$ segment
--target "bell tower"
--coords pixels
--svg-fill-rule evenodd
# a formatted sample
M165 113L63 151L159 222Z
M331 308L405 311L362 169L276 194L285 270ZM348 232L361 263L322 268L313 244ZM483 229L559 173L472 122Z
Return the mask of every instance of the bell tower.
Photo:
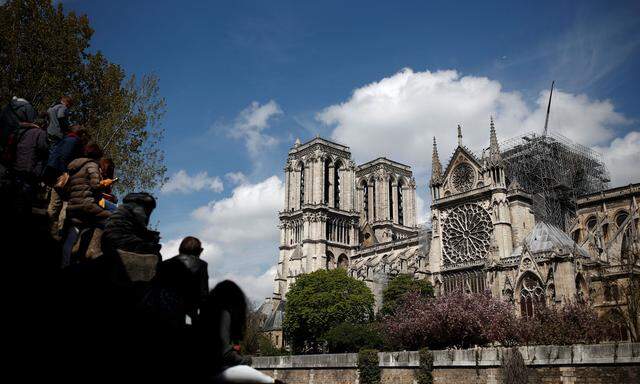
M358 214L355 210L355 166L348 147L317 137L305 143L301 143L298 139L289 152L285 167L285 199L284 210L279 213L280 225L280 235L279 258L274 289L274 299L284 299L287 291L298 275L312 272L321 269L348 268L351 252L358 245Z

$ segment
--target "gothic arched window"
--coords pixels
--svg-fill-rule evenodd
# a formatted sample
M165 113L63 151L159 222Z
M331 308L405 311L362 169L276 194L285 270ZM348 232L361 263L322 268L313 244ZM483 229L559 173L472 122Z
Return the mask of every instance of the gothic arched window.
M587 229L592 232L595 230L597 224L597 220L595 216L593 216L589 218L586 223Z
M334 256L331 252L327 252L326 257L326 269L328 270L335 269L336 265Z
M348 269L349 262L348 258L345 254L341 254L338 259L337 266L339 268L346 269L344 270Z
M628 213L625 211L621 211L616 215L615 220L617 227L619 228L623 225L626 220L628 216Z
M397 193L398 197L397 201L398 207L398 222L400 225L404 225L404 220L403 199L403 184L402 179L399 179L397 185Z
M394 218L393 195L393 179L390 178L388 184L388 200L389 214L389 218L392 222Z
M329 204L330 181L330 170L331 160L332 159L328 158L324 160L324 194L323 199L325 204Z
M376 195L375 180L371 179L369 183L370 183L371 195L372 215L371 215L374 222L376 219Z
M304 163L300 162L299 166L300 178L299 189L300 189L299 193L300 203L300 207L302 207L304 203L305 195L305 170Z
M521 280L520 299L520 308L522 317L530 318L533 317L536 309L545 305L545 293L540 280L536 276L531 273L526 273Z
M339 209L340 207L340 184L341 180L340 175L340 169L342 166L342 164L339 160L335 162L334 167L334 186L333 184L334 192L334 207Z
M362 185L363 193L363 208L365 219L365 221L368 221L369 217L369 189L366 181L363 181Z
M576 296L578 300L582 301L587 299L588 293L588 287L586 282L584 278L581 274L578 274L575 279Z

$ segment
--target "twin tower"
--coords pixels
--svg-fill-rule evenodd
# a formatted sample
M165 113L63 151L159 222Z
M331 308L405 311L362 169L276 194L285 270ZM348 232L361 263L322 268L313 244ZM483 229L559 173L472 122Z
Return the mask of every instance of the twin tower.
M379 158L358 166L352 161L349 147L317 137L303 144L298 139L289 152L285 168L285 199L284 210L279 213L280 225L279 258L274 290L274 299L284 299L288 289L298 275L322 269L344 268L348 270L351 261L360 248L405 238L417 235L416 216L415 180L409 166L384 158Z

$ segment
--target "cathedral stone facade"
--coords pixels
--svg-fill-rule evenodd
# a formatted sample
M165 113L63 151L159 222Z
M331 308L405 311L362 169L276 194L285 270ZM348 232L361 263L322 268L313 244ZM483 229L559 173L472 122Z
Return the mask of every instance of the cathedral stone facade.
M516 180L508 180L494 125L492 120L488 130L489 147L479 157L465 146L458 126L458 145L446 167L442 167L434 137L432 156L430 228L421 228L416 221L416 185L410 166L382 157L358 166L353 161L348 147L318 137L302 145L298 140L289 152L285 168L286 195L284 209L280 214L280 248L273 295L261 309L267 318L264 329L276 344L282 346L281 322L287 292L298 276L320 269L344 268L353 277L365 282L375 295L377 307L381 304L381 294L389 278L402 273L431 281L438 296L460 289L470 292L490 291L492 295L512 302L520 315L531 316L536 306L561 304L576 298L591 299L604 315L613 304L614 287L623 287L629 274L640 274L640 266L632 254L638 245L639 214L637 200L640 195L640 184L635 184L578 197L576 214L565 231L536 218L533 207L534 197L522 188Z

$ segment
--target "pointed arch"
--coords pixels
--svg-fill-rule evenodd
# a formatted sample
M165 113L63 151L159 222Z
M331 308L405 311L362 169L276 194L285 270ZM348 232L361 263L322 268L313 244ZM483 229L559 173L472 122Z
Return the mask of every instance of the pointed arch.
M324 195L323 198L324 204L328 205L330 200L329 198L331 185L330 171L331 163L332 165L332 160L330 156L327 156L324 161L324 172L323 177L324 187L323 191Z
M341 160L337 159L334 163L333 187L334 199L334 207L339 209L341 201L341 172L340 168L342 168L343 164Z
M578 273L575 278L575 280L576 298L581 301L587 300L589 295L587 282L586 281L584 277L581 273Z
M297 167L298 170L300 175L299 176L299 203L301 209L305 201L305 165L303 161L299 161Z
M336 268L336 263L335 258L332 252L328 251L327 250L326 257L326 268L327 270L331 270Z
M407 185L406 181L403 177L399 177L396 188L397 188L397 198L398 220L398 224L403 225L404 225L404 207L403 201L404 203L403 188L406 184Z
M393 222L394 220L394 200L395 200L393 196L394 194L394 184L396 184L396 181L394 175L390 175L388 183L388 189L387 187L388 194L387 198L388 202L388 216L389 220Z
M376 207L376 189L375 180L372 175L368 181L370 192L369 190L370 195L371 205L371 213L370 217L372 221L375 221L377 216Z
M347 256L343 253L338 257L337 266L339 268L346 269L344 270L348 269L349 265L349 260Z
M543 287L543 283L539 276L531 271L523 273L518 282L516 291L518 292L518 302L520 309L520 315L525 318L532 318L535 314L536 309L545 306L545 291Z
M362 179L360 182L360 185L362 189L363 193L362 203L362 207L361 207L364 213L365 222L369 220L369 188L368 183L366 179Z

